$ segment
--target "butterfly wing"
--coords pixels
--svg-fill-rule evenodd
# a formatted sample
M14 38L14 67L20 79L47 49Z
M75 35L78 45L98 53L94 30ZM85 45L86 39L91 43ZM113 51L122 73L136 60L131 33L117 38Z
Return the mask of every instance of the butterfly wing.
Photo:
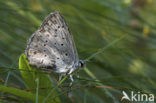
M42 25L40 27L32 36L29 40L27 45L26 52L27 57L30 64L31 65L44 70L45 71L53 71L59 73L65 73L75 66L78 62L79 61L77 51L75 47L75 46L72 35L70 33L69 29L62 16L57 12L53 12L55 13L52 13L44 20Z

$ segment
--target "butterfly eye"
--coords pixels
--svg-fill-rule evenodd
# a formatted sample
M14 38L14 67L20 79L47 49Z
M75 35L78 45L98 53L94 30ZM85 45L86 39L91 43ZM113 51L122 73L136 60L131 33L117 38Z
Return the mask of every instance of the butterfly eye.
M86 63L82 60L80 60L79 63L79 67L81 67L82 68L85 64Z

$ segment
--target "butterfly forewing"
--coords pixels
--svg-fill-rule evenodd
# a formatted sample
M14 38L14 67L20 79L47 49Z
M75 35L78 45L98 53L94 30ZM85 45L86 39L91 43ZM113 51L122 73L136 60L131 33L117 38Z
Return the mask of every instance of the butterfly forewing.
M78 62L79 61L77 52L75 46L72 36L69 31L69 29L62 16L57 12L55 12L51 14L46 18L45 19L40 27L31 37L28 42L26 52L27 57L30 64L31 65L44 70L45 71L51 71L59 73L65 73L75 66Z

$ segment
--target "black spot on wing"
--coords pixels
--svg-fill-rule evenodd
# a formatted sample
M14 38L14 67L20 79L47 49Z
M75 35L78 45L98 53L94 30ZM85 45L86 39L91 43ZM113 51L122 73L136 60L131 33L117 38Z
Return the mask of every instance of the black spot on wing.
M69 56L67 55L69 54L65 53L66 56Z
M54 64L50 65L45 68L51 70L56 70L57 66Z

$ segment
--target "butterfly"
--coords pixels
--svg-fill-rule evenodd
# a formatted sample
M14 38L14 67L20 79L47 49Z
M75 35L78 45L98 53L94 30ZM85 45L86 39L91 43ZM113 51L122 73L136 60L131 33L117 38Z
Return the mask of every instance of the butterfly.
M25 52L27 56L28 61L31 66L35 66L36 68L40 69L45 72L53 72L65 75L70 75L70 78L73 82L72 73L82 67L83 67L85 63L83 60L79 60L78 54L77 52L73 38L66 23L64 19L59 12L54 12L52 13L44 19L42 24L36 32L32 34L33 35L29 38Z

